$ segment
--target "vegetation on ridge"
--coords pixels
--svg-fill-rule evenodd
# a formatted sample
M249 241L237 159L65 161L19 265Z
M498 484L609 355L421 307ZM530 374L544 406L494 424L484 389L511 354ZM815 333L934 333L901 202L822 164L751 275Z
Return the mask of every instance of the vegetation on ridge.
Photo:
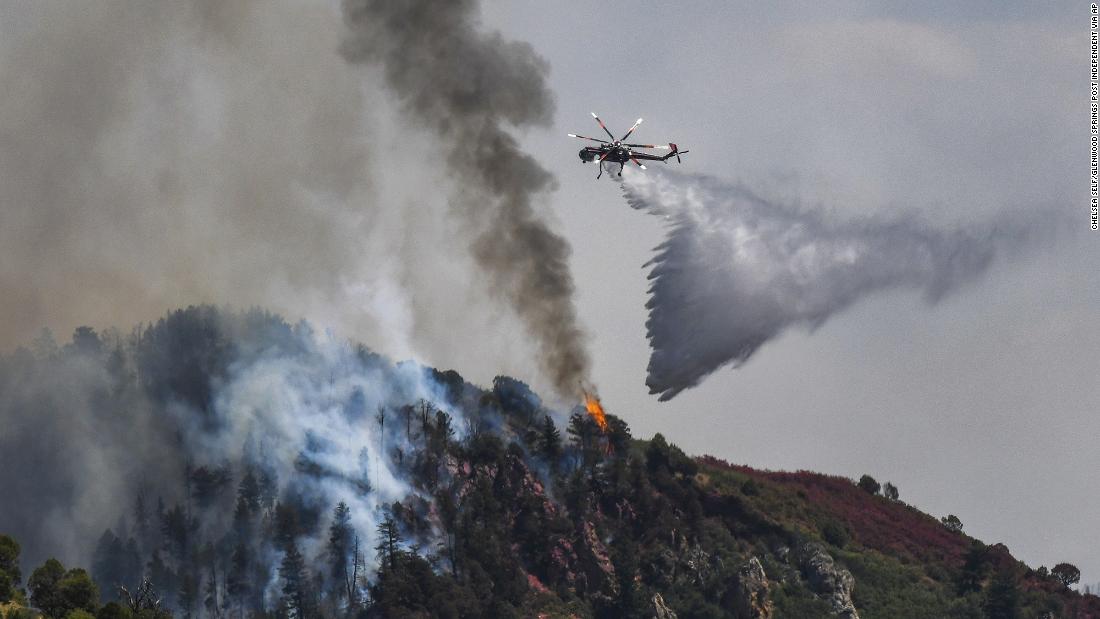
M606 434L578 406L561 429L538 396L518 380L499 376L488 389L469 384L456 372L423 369L439 399L418 398L365 410L370 396L326 377L325 402L308 400L302 406L330 406L353 427L370 428L382 460L371 460L353 477L329 462L334 450L319 436L308 438L284 469L244 448L236 460L193 453L175 476L137 482L111 525L88 543L88 571L47 560L24 580L19 561L23 549L9 536L0 537L0 601L10 619L41 613L50 619L154 619L159 616L226 618L261 617L651 617L658 597L679 617L831 617L853 610L865 619L920 617L1100 617L1100 599L1071 591L1075 568L1067 564L1034 570L1015 560L1002 544L987 545L901 501L894 484L800 472L761 471L708 457L692 458L660 435L637 440L623 419L609 414ZM0 391L75 361L102 369L103 381L90 391L98 411L137 406L152 424L178 423L182 413L209 439L229 432L218 394L249 364L290 359L319 364L299 327L264 312L233 313L202 306L176 312L127 336L106 337L83 327L65 347L41 342L36 351L19 351L0 360ZM395 364L355 346L350 371L394 381ZM361 514L385 483L401 483L403 497ZM15 404L31 406L44 394L32 393ZM137 595L147 579L156 596ZM394 473L389 482L378 466Z

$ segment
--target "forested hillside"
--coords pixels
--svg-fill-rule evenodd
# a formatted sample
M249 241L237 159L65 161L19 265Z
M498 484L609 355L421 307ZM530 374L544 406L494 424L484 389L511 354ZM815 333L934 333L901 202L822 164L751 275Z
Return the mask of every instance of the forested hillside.
M636 439L622 418L609 414L605 430L581 407L553 412L522 382L502 376L486 387L467 383L458 373L387 360L367 349L258 310L236 312L206 306L183 309L125 333L81 328L61 346L48 333L0 360L0 481L4 489L0 518L0 601L8 618L44 615L52 619L191 617L627 617L1100 618L1100 599L1068 589L1078 576L1069 564L1033 569L1015 560L1002 544L987 545L966 535L958 518L934 518L899 500L903 488L806 472L776 473L689 456L663 438Z

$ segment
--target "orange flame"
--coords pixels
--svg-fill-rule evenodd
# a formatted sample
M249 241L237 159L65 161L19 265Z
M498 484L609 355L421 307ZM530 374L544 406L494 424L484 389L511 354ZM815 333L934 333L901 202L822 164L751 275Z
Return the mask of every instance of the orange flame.
M588 413L600 428L602 432L607 433L608 429L608 425L605 413L598 397L594 394L584 391L585 405Z

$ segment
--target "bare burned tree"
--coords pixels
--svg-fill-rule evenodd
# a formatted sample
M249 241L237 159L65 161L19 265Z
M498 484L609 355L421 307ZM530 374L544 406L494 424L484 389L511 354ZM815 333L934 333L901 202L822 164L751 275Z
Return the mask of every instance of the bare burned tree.
M119 598L126 603L135 616L143 611L153 611L153 616L160 616L163 612L160 607L161 603L161 598L156 593L151 582L147 579L143 579L136 593L132 594L125 586L119 584Z

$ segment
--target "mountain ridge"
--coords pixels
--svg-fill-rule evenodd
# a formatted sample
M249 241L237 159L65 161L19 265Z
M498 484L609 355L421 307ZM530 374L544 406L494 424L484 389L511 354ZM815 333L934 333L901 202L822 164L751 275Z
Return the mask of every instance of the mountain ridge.
M647 440L634 437L624 419L608 413L606 432L579 405L566 415L550 410L524 382L501 375L487 388L467 382L458 372L390 361L353 342L325 340L304 323L293 325L259 308L242 312L199 306L175 311L126 335L80 327L63 347L39 337L34 349L0 358L0 410L8 430L0 440L9 497L43 511L30 516L0 509L0 533L23 532L34 563L49 542L88 549L71 553L87 565L100 595L84 612L106 613L120 583L132 591L147 577L173 613L182 617L448 617L509 616L648 617L1100 617L1100 598L1071 591L1058 573L1017 562L1002 544L987 545L962 533L960 522L941 521L897 500L897 489L888 484L885 497L877 482L809 472L762 471L709 456L690 457L659 434ZM113 499L92 524L73 519L64 535L46 527L58 510L89 504L82 485ZM29 586L38 570L26 565L28 589L8 596L33 603L47 595ZM52 619L62 619L77 609L54 604ZM28 460L41 487L27 486ZM61 451L73 463L45 459Z

